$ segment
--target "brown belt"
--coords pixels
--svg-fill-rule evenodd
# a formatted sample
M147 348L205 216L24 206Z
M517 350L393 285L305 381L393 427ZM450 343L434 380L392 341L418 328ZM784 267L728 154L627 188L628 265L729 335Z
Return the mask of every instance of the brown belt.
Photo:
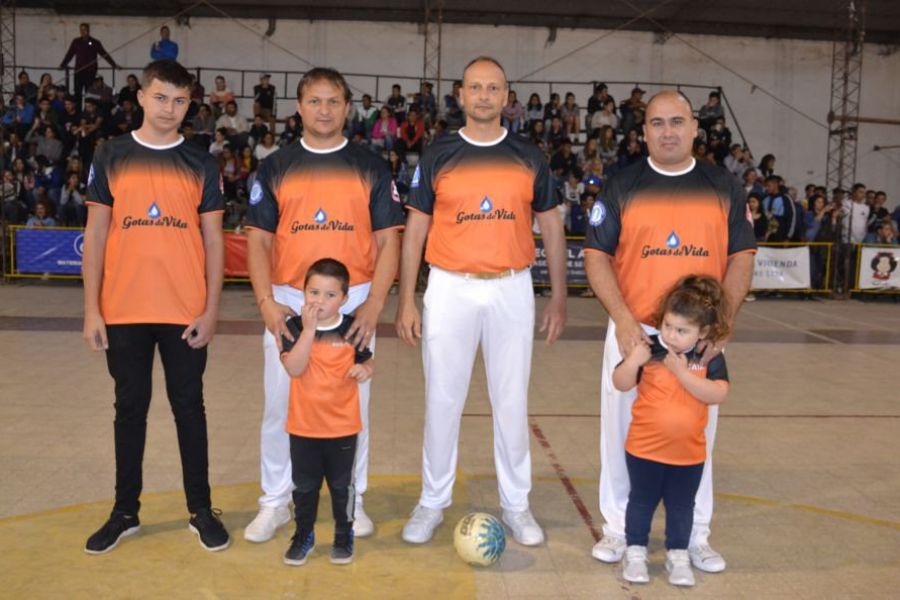
M489 280L501 279L504 278L511 277L526 270L528 267L519 270L509 269L500 272L492 273L474 273L454 271L447 270L448 273L468 279Z

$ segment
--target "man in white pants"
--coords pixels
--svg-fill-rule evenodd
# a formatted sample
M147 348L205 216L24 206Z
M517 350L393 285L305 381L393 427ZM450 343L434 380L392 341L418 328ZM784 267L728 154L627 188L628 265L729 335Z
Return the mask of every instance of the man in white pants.
M249 199L248 265L256 299L266 325L264 337L265 370L264 375L265 402L261 433L261 495L259 513L245 530L244 538L259 543L272 538L277 528L292 519L288 507L293 488L289 438L286 428L290 379L279 358L282 334L290 337L284 321L287 315L298 314L303 303L303 281L308 267L319 258L335 258L346 265L351 275L349 297L341 312L356 314L348 336L355 344L373 347L376 322L396 273L399 259L399 232L404 216L386 161L368 150L349 142L342 134L350 99L350 90L342 76L332 69L314 69L306 73L298 86L298 109L304 124L304 134L300 141L276 152L262 161ZM355 473L356 498L354 532L359 537L372 534L374 525L363 509L362 496L367 487L370 381L360 385L360 402L363 427L358 439Z
M585 266L592 288L610 315L604 350L601 385L601 439L600 509L605 521L603 538L593 547L592 556L604 562L619 562L625 551L625 515L630 486L625 460L625 443L636 391L618 392L611 381L613 369L634 345L656 332L650 325L659 300L681 277L692 273L713 276L722 282L730 302L732 323L751 282L755 243L744 191L725 170L693 159L691 152L698 126L688 99L676 91L663 91L652 98L647 108L644 128L649 157L612 176L591 211L585 245ZM712 465L711 459L719 407L710 407L706 432L707 458L695 503L694 522L689 551L693 565L709 573L725 570L725 560L708 543L713 506ZM725 342L701 347L704 363L723 350Z
M565 242L545 158L534 144L506 132L499 120L509 92L504 71L496 60L480 56L465 67L460 102L468 118L462 131L434 143L422 156L412 182L403 244L397 327L400 337L411 346L422 337L426 392L426 410L423 455L423 486L420 500L401 535L408 543L426 543L443 519L443 509L451 504L455 475L460 421L479 342L483 352L494 419L494 453L503 519L519 544L534 545L542 543L545 535L530 511L531 468L527 402L534 324L534 298L530 269L535 250L531 226L533 213L543 234L552 286L552 298L543 315L541 330L546 330L549 344L556 340L565 325ZM415 303L415 285L426 235L428 239L426 259L431 266L422 321Z

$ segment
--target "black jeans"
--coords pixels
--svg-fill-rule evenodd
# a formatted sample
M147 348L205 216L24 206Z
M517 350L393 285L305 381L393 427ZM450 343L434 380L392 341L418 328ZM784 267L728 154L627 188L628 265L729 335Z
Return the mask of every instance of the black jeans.
M636 457L626 452L626 462L631 486L626 513L625 523L626 541L628 545L647 546L653 514L661 499L664 501L666 510L666 549L688 549L693 523L693 514L695 499L703 472L704 463L686 466L665 464Z
M208 444L202 380L207 358L207 348L193 349L180 337L186 326L165 324L107 325L109 347L106 354L109 371L115 382L116 509L131 514L137 514L140 508L139 498L142 488L142 463L146 438L147 418L152 392L152 374L155 348L158 344L164 369L167 393L176 425L188 511L193 513L211 506L208 476Z
M352 527L355 505L355 492L353 480L353 471L357 442L357 435L335 438L312 438L290 434L290 447L292 466L292 477L295 487L293 498L295 506L295 519L299 531L311 531L315 524L322 481L326 480L331 495L333 516L335 521L335 534L348 533Z

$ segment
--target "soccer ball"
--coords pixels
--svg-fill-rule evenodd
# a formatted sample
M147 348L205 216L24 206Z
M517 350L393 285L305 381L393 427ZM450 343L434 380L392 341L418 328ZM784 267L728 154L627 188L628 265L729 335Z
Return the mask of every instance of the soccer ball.
M494 563L499 559L506 547L506 538L504 528L498 519L488 513L470 513L461 519L456 526L454 533L454 545L458 554L466 563L476 566L488 566Z

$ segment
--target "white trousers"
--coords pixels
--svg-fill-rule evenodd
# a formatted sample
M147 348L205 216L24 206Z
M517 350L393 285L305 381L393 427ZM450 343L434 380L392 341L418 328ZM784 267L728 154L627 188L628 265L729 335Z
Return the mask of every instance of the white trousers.
M424 302L423 329L423 356L426 392L426 408L423 453L423 485L420 504L428 508L441 509L451 505L457 463L460 422L468 391L474 361L480 342L484 359L493 418L494 461L498 480L501 508L518 512L527 509L531 482L530 438L527 409L527 396L534 330L534 297L530 271L526 270L506 278L487 280L469 278L432 267Z
M293 489L289 436L286 430L291 377L283 367L274 336L266 329L263 338L264 360L264 410L261 428L261 486L264 494L258 499L261 506L274 507L288 506ZM369 423L368 414L371 386L371 380L359 385L362 430L358 436L355 464L355 486L357 495L361 496L367 488L369 437ZM273 300L288 306L298 313L304 302L303 292L290 286L273 286ZM350 287L347 302L340 308L343 314L352 313L369 295L370 283ZM373 335L370 347L374 351L375 339Z
M605 341L601 379L601 429L600 442L601 464L599 491L600 510L605 521L603 534L625 538L625 515L630 488L629 478L625 458L625 443L632 416L631 411L636 395L636 388L625 392L617 391L612 382L612 374L617 364L622 360L616 339L614 322L610 318ZM713 497L712 454L717 424L718 406L709 406L708 424L705 430L707 455L701 482L695 500L694 519L691 541L691 545L706 544L710 533L710 524L713 512Z

